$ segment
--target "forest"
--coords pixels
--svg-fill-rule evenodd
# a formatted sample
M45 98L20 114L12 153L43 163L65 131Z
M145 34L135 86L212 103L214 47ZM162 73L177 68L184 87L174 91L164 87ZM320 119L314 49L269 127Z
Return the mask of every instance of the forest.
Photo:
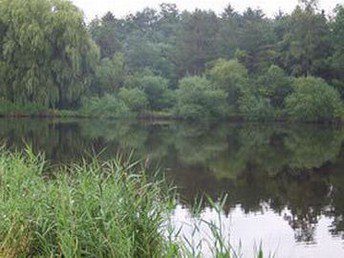
M217 119L229 120L331 122L344 120L344 5L338 5L330 15L319 9L316 0L301 0L290 15L277 10L275 17L267 17L262 10L249 8L241 14L229 5L220 15L208 10L180 11L175 4L161 4L158 10L148 8L120 19L110 12L87 23L82 12L69 1L61 0L0 0L0 116L73 115L91 117L118 118L123 117L145 117L174 118L190 120Z

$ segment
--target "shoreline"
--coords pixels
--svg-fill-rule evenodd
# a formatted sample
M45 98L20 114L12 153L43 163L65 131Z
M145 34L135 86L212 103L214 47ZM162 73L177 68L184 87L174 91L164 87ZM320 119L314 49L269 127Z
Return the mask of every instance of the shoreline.
M41 112L32 114L20 113L0 114L0 119L67 119L71 118L76 119L90 119L113 120L120 120L127 119L134 120L142 122L167 122L179 121L194 123L212 122L210 123L218 122L239 123L262 124L303 124L326 125L337 125L344 126L344 120L320 121L304 121L290 120L287 118L279 118L271 120L262 121L245 119L245 117L237 115L219 119L205 119L191 120L176 116L172 114L166 113L147 113L136 115L121 116L115 117L107 116L101 117L85 115L78 111L62 110L50 110L46 112Z

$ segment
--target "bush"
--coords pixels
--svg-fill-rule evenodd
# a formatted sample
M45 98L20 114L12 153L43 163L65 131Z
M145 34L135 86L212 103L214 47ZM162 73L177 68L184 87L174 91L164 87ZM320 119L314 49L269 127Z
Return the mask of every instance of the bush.
M264 98L260 96L256 96L250 92L246 92L240 100L240 110L241 112L247 120L252 121L266 121L273 120L275 117L274 113L275 113L273 108L270 103L269 99Z
M329 121L333 120L339 117L342 110L342 105L339 93L332 87L327 84L323 79L311 77L301 78L296 79L293 86L294 88L294 92L286 98L286 103L287 111L291 119L295 120L304 121L320 122Z
M228 110L226 102L226 93L222 90L218 89L214 89L209 81L205 78L195 76L193 77L188 77L181 80L177 92L177 99L176 112L178 116L188 119L200 119L219 118L224 116Z
M174 96L172 91L168 87L168 81L160 76L156 76L152 74L149 74L149 71L144 72L146 73L140 74L140 73L133 76L129 77L125 84L125 88L132 88L130 89L138 88L146 94L148 102L149 109L152 110L158 111L170 108L174 105Z
M168 81L165 79L159 76L145 76L141 78L140 82L140 86L144 91L148 97L149 105L152 110L160 110L168 108L172 106L173 104L170 97L171 96L168 87Z
M239 100L243 93L243 91L247 89L248 85L248 73L246 68L236 60L232 60L228 61L224 59L220 59L215 62L213 67L208 71L208 75L211 80L216 88L220 89L226 92L228 96L228 104L237 111L239 107Z
M108 117L106 118L115 117L120 117L128 114L129 113L129 109L122 100L118 98L114 95L104 95L106 96L100 98L98 97L91 98L84 101L83 106L81 110L81 113L86 116L93 117Z
M272 65L265 74L258 79L259 94L264 97L269 99L271 104L275 108L281 109L285 108L285 99L288 95L292 93L292 81L285 73L282 69L277 66Z
M127 107L132 111L137 112L141 112L145 111L148 105L148 102L146 94L141 90L137 88L131 89L121 88L121 89L118 96L122 100L123 100Z

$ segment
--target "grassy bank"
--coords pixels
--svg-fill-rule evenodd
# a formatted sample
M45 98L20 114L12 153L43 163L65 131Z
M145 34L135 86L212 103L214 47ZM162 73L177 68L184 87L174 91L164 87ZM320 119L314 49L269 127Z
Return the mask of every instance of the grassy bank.
M221 119L217 118L199 120L187 119L183 117L175 115L173 112L167 111L146 111L141 113L129 112L121 114L114 112L110 112L102 109L95 112L83 109L75 110L67 110L49 109L35 104L25 105L20 105L14 104L4 105L0 103L0 118L45 118L49 119L56 118L67 118L90 119L104 119L108 120L112 119L122 119L131 120L135 119L143 121L178 121L201 122L215 122L213 121L224 122L222 121L237 123L237 122L260 123L267 123L308 124L327 124L344 125L344 118L340 118L331 120L315 121L299 121L291 120L286 117L277 117L273 119L264 120L260 120L259 117L250 117L240 114L233 114Z
M7 152L1 149L0 158L0 257L196 257L202 257L201 245L189 246L191 240L179 238L177 230L169 223L174 205L174 198L164 181L149 180L141 163L133 163L120 158L112 161L100 163L96 160L57 168L49 166L42 156L36 156L29 149L24 154ZM209 223L209 227L213 235L213 242L209 248L212 255L219 257L236 257L229 244L218 230L215 224Z
M47 118L61 118L68 117L73 118L82 117L82 114L80 112L68 110L64 110L50 109L41 105L33 103L25 104L14 103L6 100L0 99L0 117L19 118L24 117Z
M94 98L86 101L85 105L75 110L69 110L51 109L35 103L20 104L0 99L0 117L9 118L79 118L124 119L134 119L150 121L173 121L208 122L220 121L237 122L254 122L299 123L330 124L344 124L344 119L341 115L334 119L322 119L318 120L314 119L293 119L282 113L278 114L266 119L257 114L248 115L240 112L234 113L221 117L211 116L212 117L203 116L199 119L195 119L191 117L178 115L174 110L155 111L153 110L143 110L139 112L129 110L124 104L124 106L115 98L108 95L102 99L100 98Z

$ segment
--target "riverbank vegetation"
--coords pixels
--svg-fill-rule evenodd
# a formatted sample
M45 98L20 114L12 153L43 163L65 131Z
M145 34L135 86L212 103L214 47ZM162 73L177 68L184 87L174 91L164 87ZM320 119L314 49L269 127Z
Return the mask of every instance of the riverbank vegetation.
M236 12L230 5L219 15L210 10L181 11L173 4L162 4L158 10L148 8L122 18L115 17L111 12L86 24L82 12L68 1L46 0L23 1L19 0L5 0L0 2L0 114L4 116L18 115L29 116L43 114L53 116L59 113L48 110L71 110L75 112L61 112L67 115L94 117L159 116L194 120L209 119L273 120L286 121L326 122L343 120L344 79L343 75L344 7L339 4L331 15L318 9L316 0L301 1L290 14L279 12L273 17L267 17L262 10L249 8L242 13Z
M201 242L191 245L192 239L185 239L179 236L181 229L176 229L170 221L175 203L173 191L167 187L164 180L158 181L156 177L150 181L142 164L119 157L113 161L103 162L93 160L79 164L73 164L59 168L49 166L42 155L35 155L28 148L25 153L10 153L1 149L0 158L0 198L1 202L0 211L1 220L0 227L0 257L142 257L201 257L205 249ZM204 222L199 220L197 225L204 223L208 226L212 236L208 243L208 253L215 257L237 257L228 240L215 222ZM223 204L213 203L213 208L221 214ZM257 252L257 257L264 257L261 250ZM199 232L199 227L194 229Z
M160 192L159 183L149 184L144 174L136 164L127 164L119 160L112 162L101 164L95 161L89 164L75 165L54 171L53 175L54 179L48 178L45 161L39 156L35 156L28 150L24 156L2 152L0 157L1 175L1 204L0 212L2 220L0 227L0 253L2 257L39 256L90 257L156 257L165 252L166 244L160 231L163 223L167 205L164 197Z

